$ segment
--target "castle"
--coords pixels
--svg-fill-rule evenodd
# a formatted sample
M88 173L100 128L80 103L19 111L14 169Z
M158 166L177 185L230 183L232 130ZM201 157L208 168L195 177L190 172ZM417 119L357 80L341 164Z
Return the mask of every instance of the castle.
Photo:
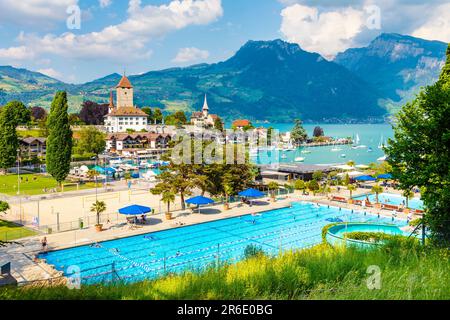
M110 94L109 111L105 118L105 127L107 132L110 133L126 132L128 130L133 130L137 132L147 129L148 121L148 115L140 109L134 105L134 94L133 87L128 78L124 75L116 87L116 105L114 105L112 90Z

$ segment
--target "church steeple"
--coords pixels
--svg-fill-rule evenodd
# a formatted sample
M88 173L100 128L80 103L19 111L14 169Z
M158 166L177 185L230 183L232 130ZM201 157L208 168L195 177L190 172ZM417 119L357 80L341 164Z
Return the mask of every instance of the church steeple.
M205 93L203 108L202 107L203 114L206 118L207 117L209 112L209 108L207 100L207 96Z
M114 102L113 99L113 93L111 89L110 93L109 108L109 112L111 113L115 108Z

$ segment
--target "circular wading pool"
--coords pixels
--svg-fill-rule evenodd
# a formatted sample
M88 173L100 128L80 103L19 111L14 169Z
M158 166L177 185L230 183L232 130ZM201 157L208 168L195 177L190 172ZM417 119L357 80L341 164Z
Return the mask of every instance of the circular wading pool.
M350 239L345 239L345 233L359 232L384 233L390 235L404 235L403 231L399 227L394 225L376 224L354 223L349 223L347 224L343 223L330 227L327 232L326 237L327 242L333 245L349 245L356 246L364 248L368 248L376 246L382 243L377 243L358 240Z

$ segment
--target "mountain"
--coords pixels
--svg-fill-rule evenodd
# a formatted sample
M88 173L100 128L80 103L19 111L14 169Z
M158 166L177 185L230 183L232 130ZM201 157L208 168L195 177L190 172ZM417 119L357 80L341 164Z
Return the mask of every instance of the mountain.
M230 60L210 65L204 64L183 68L176 68L148 73L129 77L135 88L135 98L139 106L149 105L162 107L166 110L180 110L190 111L200 108L204 94L208 94L211 111L229 119L240 117L262 120L283 121L292 121L293 118L300 117L305 120L318 121L344 119L353 119L382 118L386 111L377 105L378 96L374 89L347 69L333 62L329 62L317 54L304 51L297 45L276 40L274 41L249 41ZM113 86L118 77L81 85L82 91L107 97L107 90Z
M431 41L395 34L382 34L365 48L350 49L338 55L334 61L327 61L318 54L304 51L297 45L278 40L270 41L248 41L231 59L215 64L201 64L183 68L175 68L150 72L129 77L135 88L135 103L141 107L146 106L159 107L167 111L181 110L189 112L200 109L203 102L203 97L207 92L211 111L228 120L243 117L253 120L286 121L299 117L306 121L378 121L383 119L388 111L395 112L398 106L418 92L421 86L430 84L437 79L445 57L446 43ZM0 67L0 105L12 99L19 99L29 105L40 105L48 108L56 90L68 90L70 112L78 111L83 100L107 102L110 90L115 87L121 76L117 74L112 74L85 84L75 85L66 84L36 72L10 67Z
M382 34L374 40L366 47L347 50L337 55L334 61L350 70L376 88L382 97L381 104L392 112L396 112L398 108L420 91L421 87L431 84L436 81L445 62L445 54L448 44L438 41L430 41L408 36L396 34Z

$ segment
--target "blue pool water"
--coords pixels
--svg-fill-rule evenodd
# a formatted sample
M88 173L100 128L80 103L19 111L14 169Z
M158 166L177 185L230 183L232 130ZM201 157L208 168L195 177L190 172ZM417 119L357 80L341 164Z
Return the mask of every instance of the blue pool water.
M402 205L404 200L406 204L406 198L399 195L387 193L382 193L381 195L380 193L378 198L380 203L385 203L393 205ZM418 198L412 198L414 199L409 199L408 206L412 209L417 209L421 210L424 208L423 201ZM377 202L376 201L376 196L375 194L371 194L370 196L369 194L369 200L373 203ZM355 197L356 200L363 200L367 197L365 196L361 196L359 197Z
M406 226L406 221L371 215L332 207L317 207L310 203L299 202L293 204L292 208L287 208L266 212L258 216L249 215L142 235L101 243L98 247L84 246L53 252L40 256L57 269L66 273L68 268L79 267L83 283L97 283L120 279L127 282L134 282L158 277L168 273L175 273L187 270L199 270L212 265L217 261L224 262L235 262L242 259L246 247L251 244L261 247L268 254L276 254L283 250L299 249L319 244L322 240L322 228L334 221L363 222L383 224L394 224L400 227Z
M363 224L350 224L348 225L335 227L335 232L332 233L338 236L342 236L346 233L359 232L377 232L389 234L394 235L403 235L402 231L399 227L390 225L368 224L367 225Z

